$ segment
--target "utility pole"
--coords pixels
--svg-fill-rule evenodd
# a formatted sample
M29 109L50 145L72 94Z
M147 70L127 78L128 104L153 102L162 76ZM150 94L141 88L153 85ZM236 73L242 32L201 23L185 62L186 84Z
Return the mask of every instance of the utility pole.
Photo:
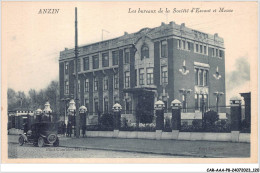
M76 104L76 120L75 124L76 132L76 138L79 138L80 134L80 126L79 122L80 124L79 113L79 105L78 88L78 37L77 20L77 7L75 7L75 66L76 82L76 90L75 88L76 94L75 98Z

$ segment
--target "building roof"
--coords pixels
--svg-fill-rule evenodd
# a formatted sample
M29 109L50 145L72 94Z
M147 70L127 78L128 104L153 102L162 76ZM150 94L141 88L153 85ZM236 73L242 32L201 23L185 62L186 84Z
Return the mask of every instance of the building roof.
M144 28L140 30L137 32L129 34L125 32L126 33L122 36L116 38L103 41L85 45L79 46L79 56L89 54L95 53L100 51L104 51L110 49L117 48L123 46L129 45L133 45L139 40L144 37L148 37L153 40L156 39L169 36L176 36L193 40L199 42L208 43L206 44L217 46L223 48L224 48L224 42L223 38L219 37L217 33L213 35L205 33L195 30L188 28L185 26L185 22L180 25L179 25L172 21L168 24L163 23L159 26L154 28ZM75 55L74 48L70 49L65 48L65 50L61 51L60 54L60 60L64 59L73 58Z

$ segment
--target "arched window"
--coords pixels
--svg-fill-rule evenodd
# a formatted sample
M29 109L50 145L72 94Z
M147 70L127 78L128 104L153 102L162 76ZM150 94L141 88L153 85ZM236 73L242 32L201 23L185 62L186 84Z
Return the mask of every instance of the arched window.
M149 49L147 45L143 45L141 49L141 60L143 60L145 58L149 58Z

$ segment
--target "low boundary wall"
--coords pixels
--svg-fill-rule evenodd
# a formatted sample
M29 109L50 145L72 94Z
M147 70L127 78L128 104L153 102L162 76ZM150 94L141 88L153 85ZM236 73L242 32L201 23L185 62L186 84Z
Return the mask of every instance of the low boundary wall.
M250 133L241 133L238 131L233 131L230 133L220 133L198 132L181 132L177 131L167 132L163 132L159 131L155 132L151 132L131 131L133 132L127 131L120 131L116 130L114 131L87 131L86 134L87 137L101 137L114 138L135 139L157 139L165 140L163 139L174 140L178 140L205 141L215 141L236 142L241 142L250 143ZM9 129L8 133L14 135L22 134L24 130L14 129Z
M160 140L168 139L179 140L204 141L216 141L237 142L241 142L250 143L250 133L238 133L240 132L232 133L234 132L228 133L219 133L199 132L180 132L176 131L170 132L145 132L135 131L131 132L127 131L120 131L117 130L113 131L87 131L86 134L87 137L111 137L115 138L134 139L162 139Z

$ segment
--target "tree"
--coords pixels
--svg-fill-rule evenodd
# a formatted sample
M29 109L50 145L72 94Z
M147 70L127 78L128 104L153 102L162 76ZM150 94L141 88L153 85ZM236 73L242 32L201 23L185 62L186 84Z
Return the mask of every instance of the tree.
M14 90L10 88L9 87L7 92L8 98L8 110L11 110L19 108L24 108L30 110L35 110L39 108L44 110L44 104L48 101L50 102L51 108L55 114L59 115L60 114L59 105L60 107L59 92L59 86L58 81L51 81L51 82L46 88L39 90L41 91L37 91L34 89L30 89L27 96L26 95L23 91L19 91L17 92Z
M213 130L215 127L215 122L219 120L219 116L218 113L212 110L209 111L204 114L205 129L206 128L208 130Z

